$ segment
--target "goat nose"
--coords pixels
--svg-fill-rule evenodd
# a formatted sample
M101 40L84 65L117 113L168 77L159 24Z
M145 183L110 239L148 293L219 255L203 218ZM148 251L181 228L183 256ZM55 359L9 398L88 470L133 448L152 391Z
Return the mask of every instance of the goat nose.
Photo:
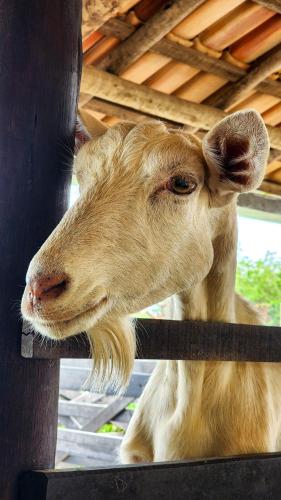
M34 278L31 278L28 283L28 293L29 299L32 303L39 301L45 301L59 297L64 291L68 282L67 278L65 274L58 274L56 275L52 275Z

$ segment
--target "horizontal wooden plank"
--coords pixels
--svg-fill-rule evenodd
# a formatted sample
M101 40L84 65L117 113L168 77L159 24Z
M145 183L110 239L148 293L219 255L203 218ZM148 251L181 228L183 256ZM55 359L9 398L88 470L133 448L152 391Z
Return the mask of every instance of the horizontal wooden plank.
M103 99L92 98L84 107L80 108L89 114L96 111L110 116L114 116L124 120L132 121L136 123L140 123L146 120L156 119L155 115L147 113L143 113L132 109L125 106L121 106L115 103L110 102ZM174 122L170 120L166 120L162 119L161 121L169 127L182 128L183 126L182 124Z
M75 390L89 389L86 383L89 375L89 369L85 368L74 367L68 366L63 366L60 371L60 389ZM125 393L126 397L136 398L140 396L149 378L149 374L145 373L141 373L133 372L128 386ZM109 387L107 390L108 395L117 393L115 389Z
M83 425L83 430L89 432L96 432L102 425L106 423L121 411L125 409L127 405L133 401L132 397L118 398L101 411L84 426Z
M60 368L68 366L81 368L85 368L91 371L92 365L92 359L65 359L65 358L61 360ZM134 361L133 372L144 373L151 373L155 367L157 361L151 360L138 360L138 359ZM96 396L99 398L103 396L97 392ZM91 393L91 402L93 402L93 393Z
M70 455L83 456L89 458L110 461L111 464L116 464L118 459L119 450L123 437L123 433L96 433L84 431L83 429L58 428L57 445L57 451L68 453Z
M64 429L58 428L58 440L88 446L94 449L101 449L105 452L112 452L116 447L120 446L122 439L122 435L118 436L111 436L110 433L95 433L82 430Z
M79 402L65 401L59 401L58 414L61 416L65 416L80 417L90 419L94 418L107 406L103 404L95 404Z
M281 214L281 197L279 199L253 193L245 193L238 196L238 206L250 208L261 211L274 214Z
M228 360L276 362L281 361L281 328L258 325L243 325L227 323L216 323L197 321L182 321L147 319L142 319L137 322L136 328L138 340L138 349L137 358L142 359L211 360ZM61 342L45 342L43 347L41 341L29 334L30 336L23 335L23 356L31 358L48 359L71 358L88 358L90 354L89 344L84 334L75 338L70 338Z
M92 66L84 66L82 74L81 85L81 92L87 96L98 98L102 99L146 113L194 127L209 130L219 121L227 115L224 112L214 107L188 101L172 95L168 95L148 87L131 82L119 77L97 69ZM274 127L268 125L267 129L269 136L271 147L276 149L281 150L281 131L278 127Z
M56 465L56 469L61 469L72 468L70 469L84 468L89 469L87 468L99 467L99 468L107 466L112 466L117 464L112 462L112 457L106 457L98 455L98 453L96 457L89 457L81 455L76 455L71 453L65 460Z
M118 458L121 441L117 443L110 443L113 445L111 450L108 446L107 449L103 449L103 443L99 442L97 446L94 447L86 443L82 444L75 442L70 442L65 440L57 439L57 449L59 452L63 452L69 455L83 458L92 459L94 463L87 465L92 467L96 465L101 466L106 462L112 465L118 463ZM83 463L77 460L76 464L81 464ZM108 433L101 433L101 436L103 436ZM67 430L73 430L72 428Z
M23 474L20 482L21 500L115 500L119 498L123 500L181 500L185 499L192 500L237 500L280 500L281 453L273 454L236 457L221 459L212 459L144 465L122 466L110 468L96 468L88 470L64 471L42 471L28 472Z

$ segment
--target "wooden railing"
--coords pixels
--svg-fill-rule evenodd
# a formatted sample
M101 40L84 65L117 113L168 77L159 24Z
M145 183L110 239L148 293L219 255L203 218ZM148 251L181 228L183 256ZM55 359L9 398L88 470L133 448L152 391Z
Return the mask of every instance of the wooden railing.
M280 498L281 453L271 453L259 455L182 461L134 466L123 466L82 470L52 470L27 472L21 476L21 490L25 500L115 500L120 497L124 500L158 500L167 499L180 500L184 499L197 500L204 498L211 500L246 499L263 500ZM213 360L228 360L276 362L281 361L281 328L274 327L189 321L149 320L137 320L136 329L138 340L138 358L162 359ZM47 341L43 344L31 334L22 334L22 355L27 358L56 360L62 358L87 358L91 355L86 335L82 335L60 342ZM89 432L77 431L79 440L88 446L99 446L99 434L93 435ZM75 445L76 432L72 431ZM121 438L117 437L117 447Z
M253 361L276 362L281 361L281 328L258 325L243 325L227 323L218 323L198 321L182 321L147 319L137 320L136 329L138 341L137 359L207 360L240 361ZM22 355L27 358L42 359L79 358L90 358L90 349L87 337L83 334L60 342L48 341L43 342L31 334L22 334Z

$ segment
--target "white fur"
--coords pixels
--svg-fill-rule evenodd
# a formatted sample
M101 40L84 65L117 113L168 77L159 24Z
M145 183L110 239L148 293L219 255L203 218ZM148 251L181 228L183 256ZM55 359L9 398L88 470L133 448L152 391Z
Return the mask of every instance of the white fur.
M183 131L168 130L163 124L153 121L138 125L123 123L103 133L99 125L99 136L85 144L78 153L75 164L81 195L30 263L27 278L50 273L63 273L69 276L69 283L65 292L56 299L47 301L29 312L26 290L22 303L23 314L40 333L55 338L64 338L86 330L93 347L94 371L101 383L111 382L123 387L128 383L135 352L134 327L127 315L174 294L180 303L178 318L245 323L259 323L258 315L252 307L234 292L237 236L236 223L236 198L238 192L256 189L262 178L269 148L266 130L257 112L247 111L229 116L208 133L202 145L198 139ZM261 363L167 361L159 363L146 388L130 425L122 447L121 455L124 462L164 460L279 450L281 407L281 381L279 365ZM175 175L186 176L197 183L194 193L182 196L176 195L167 189L167 182Z

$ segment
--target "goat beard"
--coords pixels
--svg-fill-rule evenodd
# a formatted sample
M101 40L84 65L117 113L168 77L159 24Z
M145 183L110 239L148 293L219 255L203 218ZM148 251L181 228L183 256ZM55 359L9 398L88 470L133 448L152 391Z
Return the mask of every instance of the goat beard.
M106 391L109 387L116 393L120 394L124 393L128 385L134 362L136 350L135 321L128 317L119 317L117 318L105 318L99 321L93 328L88 330L87 334L91 348L91 352L93 363L91 373L86 382L86 386L93 388L98 391Z

